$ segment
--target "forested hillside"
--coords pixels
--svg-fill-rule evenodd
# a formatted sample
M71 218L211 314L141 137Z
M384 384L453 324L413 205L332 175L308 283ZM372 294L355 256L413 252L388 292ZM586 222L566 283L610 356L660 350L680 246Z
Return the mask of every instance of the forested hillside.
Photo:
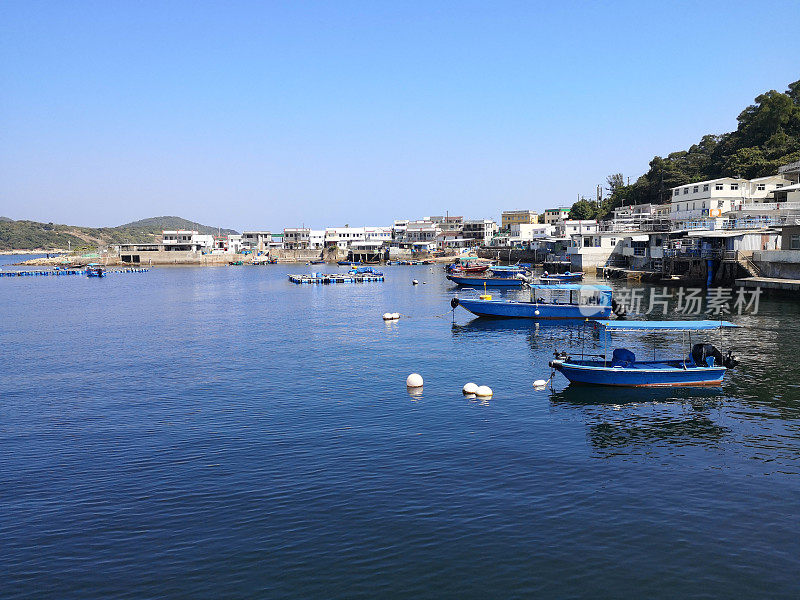
M664 157L656 156L649 162L650 169L632 184L626 186L622 174L610 175L607 180L609 196L598 204L585 199L574 204L571 213L572 218L602 218L620 205L669 202L670 188L688 183L728 176L734 177L753 178L775 174L781 165L800 160L800 81L795 81L782 93L772 90L756 97L754 103L743 110L738 117L738 128L734 131L718 135L705 135L687 150L674 152Z

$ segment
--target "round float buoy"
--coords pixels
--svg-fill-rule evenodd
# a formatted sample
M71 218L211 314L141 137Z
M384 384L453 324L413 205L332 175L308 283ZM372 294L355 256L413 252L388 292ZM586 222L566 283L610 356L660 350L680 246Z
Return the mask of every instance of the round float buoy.
M487 386L479 386L476 391L476 396L481 397L490 397L494 394L491 388Z
M539 316L540 315L540 311L538 309L534 311L534 314L535 316Z
M418 285L418 280L414 279L413 281L412 279L412 284L414 285Z
M391 313L391 318L394 320L399 320L401 316L399 313Z
M423 380L422 376L416 373L411 373L407 378L407 387L412 388L418 388L423 386Z
M382 315L383 320L391 320L393 319L392 314L387 312Z
M478 388L477 384L470 382L465 384L462 391L464 395L476 395Z
M542 388L546 387L548 381L544 380L540 380L542 379L534 381L533 386L535 388L541 389Z

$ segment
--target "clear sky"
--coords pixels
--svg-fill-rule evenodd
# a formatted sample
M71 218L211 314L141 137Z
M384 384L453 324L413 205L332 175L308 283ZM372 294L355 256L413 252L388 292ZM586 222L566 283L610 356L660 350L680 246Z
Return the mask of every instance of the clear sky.
M635 178L644 172L652 156L686 148L705 134L734 130L738 113L760 93L800 79L800 37L793 26L800 16L799 2L560 2L343 2L50 1L0 1L0 215L91 226L114 225L149 216L172 215L237 229L390 224L393 219L446 213L496 219L504 209L537 209L573 203L579 193L589 195L613 171Z

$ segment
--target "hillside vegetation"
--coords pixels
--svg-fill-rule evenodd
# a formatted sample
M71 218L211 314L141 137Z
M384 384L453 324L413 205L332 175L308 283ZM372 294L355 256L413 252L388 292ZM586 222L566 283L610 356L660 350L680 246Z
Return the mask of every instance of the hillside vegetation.
M219 231L223 235L237 233L233 230L207 226L178 217L167 216L150 218L115 227L95 228L20 220L15 221L7 218L0 218L0 250L45 250L66 249L70 247L74 250L88 250L119 243L151 243L157 241L164 229L188 229L207 234L215 234Z
M694 182L724 177L754 178L776 174L778 167L800 159L800 81L794 81L783 94L772 90L756 97L754 103L743 110L738 117L738 128L734 131L718 135L705 135L687 150L673 152L665 157L657 156L650 161L649 170L630 185L625 185L622 173L610 175L607 180L610 195L598 205L584 198L572 205L571 218L602 218L621 205L669 202L670 188Z

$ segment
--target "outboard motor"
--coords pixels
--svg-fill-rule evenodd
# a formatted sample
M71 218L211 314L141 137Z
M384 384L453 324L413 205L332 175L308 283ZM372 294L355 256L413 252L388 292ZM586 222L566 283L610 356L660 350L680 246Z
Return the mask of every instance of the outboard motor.
M695 365L700 367L715 366L723 366L723 356L717 348L711 344L703 343L698 343L693 346L691 352L692 359ZM713 361L707 360L713 357Z
M729 350L725 356L723 360L723 366L729 369L735 368L740 362L733 356L732 351Z

